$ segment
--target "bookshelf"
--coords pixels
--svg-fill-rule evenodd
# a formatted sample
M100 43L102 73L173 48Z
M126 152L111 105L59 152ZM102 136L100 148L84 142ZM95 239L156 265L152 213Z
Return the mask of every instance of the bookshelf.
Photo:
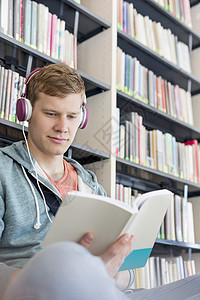
M73 32L75 23L78 28L77 31L78 42L85 40L105 29L110 27L110 23L93 13L85 7L73 1L69 1L61 1L55 10L55 1L38 1L38 3L42 3L49 7L49 8L52 13L57 13L59 17L67 19L66 27ZM21 75L26 76L35 68L50 63L61 63L61 62L11 37L0 32L0 59L13 70L17 70ZM74 158L83 163L87 161L92 162L92 161L103 160L110 157L107 153L100 151L95 151L91 148L74 142L69 152ZM8 121L9 120L0 119L0 139L5 145L24 138L21 133L22 126L19 124ZM84 80L86 88L86 93L87 97L106 91L110 90L110 86L87 74L77 69L78 72Z
M96 173L99 181L105 188L109 196L115 198L115 182L143 191L147 191L160 188L168 188L177 193L183 195L184 184L189 186L189 196L200 196L200 188L199 184L181 179L172 175L134 163L116 156L116 107L126 111L133 111L143 115L145 126L152 129L158 129L172 134L181 142L194 139L200 140L200 130L152 107L116 89L116 63L117 59L116 54L117 45L127 53L138 58L142 64L167 80L191 92L192 95L200 94L200 81L191 74L186 72L181 69L117 28L117 0L83 0L78 4L72 0L54 1L36 1L48 6L51 13L55 13L60 18L66 20L66 29L75 34L78 43L77 52L77 70L85 81L88 107L90 116L88 125L84 130L79 132L72 146L67 154L77 160ZM153 20L161 22L164 27L170 28L173 33L177 35L179 39L189 45L190 50L200 47L200 36L152 0L129 0L141 14L148 14ZM60 63L60 62L0 32L0 58L4 61L5 55L13 57L18 61L17 69L24 76L36 67L40 67L48 63ZM183 249L191 255L195 252L200 253L200 244L189 244L157 239L154 251L162 254L163 247L167 252L181 253ZM4 120L0 120L0 142L10 142L21 139L21 125ZM190 1L193 6L200 1ZM16 67L14 63L10 63L11 69Z
M112 196L114 193L112 186L113 181L109 180L109 187L106 183L109 169L112 175L116 177L116 183L120 183L126 186L138 189L143 192L159 188L168 188L178 194L183 196L184 185L188 185L190 197L200 195L199 184L181 179L169 174L158 171L115 156L115 152L112 145L105 141L101 143L95 138L97 130L90 127L86 131L82 136L78 136L78 140L83 142L88 135L91 137L89 141L90 145L102 149L109 149L111 157L117 165L110 170L108 161L100 162L96 162L91 165L85 165L96 172L100 181L106 188L108 194ZM187 90L191 91L192 96L200 93L200 81L191 74L184 71L155 52L146 47L138 41L115 27L117 21L113 20L111 29L118 38L113 41L114 47L118 46L126 53L138 58L142 64L167 80ZM115 78L113 78L113 82L110 81L112 91L116 93L115 97L108 96L107 101L102 101L102 109L109 106L108 101L113 101L117 107L127 112L132 111L136 112L143 116L144 120L143 124L148 128L159 129L164 132L169 132L175 136L178 141L184 142L188 140L196 139L200 142L200 130L154 108L147 104L116 89ZM148 14L153 20L162 22L163 26L171 29L173 33L177 35L179 39L189 45L190 50L194 49L200 46L200 36L190 28L152 0L146 1L147 0L135 1L127 1L133 4L135 8L143 14ZM200 253L200 244L193 244L157 239L153 253L173 255L179 254L185 251L190 260L193 253ZM102 121L97 127L101 132L103 123L110 135L110 141L115 139L115 132L111 133L111 129L107 125L103 114ZM87 71L95 77L104 81L101 72L96 74L85 65L81 65L84 71ZM92 50L88 52L88 60L91 55L92 64L94 64L92 53L97 49L92 44L97 42L93 39L90 44ZM109 107L109 118L115 119L115 113L114 109ZM88 104L90 109L94 113L96 106L93 101ZM100 60L105 61L101 54L99 54ZM106 48L106 44L102 43L102 48ZM117 67L110 64L110 69ZM115 48L112 56L116 56ZM190 1L193 6L197 3ZM106 40L107 30L104 34ZM105 69L107 73L107 63Z

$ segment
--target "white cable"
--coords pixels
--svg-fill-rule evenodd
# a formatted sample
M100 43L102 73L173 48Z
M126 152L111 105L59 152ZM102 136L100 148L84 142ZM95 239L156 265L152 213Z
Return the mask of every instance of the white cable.
M51 223L53 222L50 217L47 209L47 206L45 198L41 188L40 185L38 178L38 174L34 164L32 160L28 144L24 130L24 124L23 122L22 129L23 135L24 137L28 152L29 157L32 165L34 169L36 175L36 179L38 187L41 193L44 203L46 213L48 218Z
M36 194L34 190L31 182L23 166L21 165L24 175L29 184L31 189L34 196L36 206L37 216L37 222L38 223L34 224L34 228L37 229L39 229L41 225L40 221L40 217L39 206Z

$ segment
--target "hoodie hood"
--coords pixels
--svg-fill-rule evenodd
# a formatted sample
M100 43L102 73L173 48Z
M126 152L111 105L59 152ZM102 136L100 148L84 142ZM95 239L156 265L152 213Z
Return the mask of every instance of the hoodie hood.
M60 197L60 195L56 189L51 183L32 155L30 152L30 154L33 162L34 166L33 166L30 160L27 148L24 145L24 141L20 141L20 142L13 143L12 145L4 148L1 148L0 151L1 152L5 154L20 165L24 167L26 169L35 177L36 177L36 173L34 169L35 165L36 172L37 170L39 180L50 188L53 189L56 194ZM84 183L90 187L92 191L92 193L99 194L99 193L105 195L105 192L103 188L98 184L96 175L92 172L88 170L85 170L76 160L66 157L64 157L65 160L73 166L76 170L78 175Z

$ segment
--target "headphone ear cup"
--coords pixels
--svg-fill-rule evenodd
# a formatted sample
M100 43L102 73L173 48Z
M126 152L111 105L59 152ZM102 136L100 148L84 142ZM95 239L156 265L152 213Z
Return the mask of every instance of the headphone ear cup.
M32 114L32 106L30 100L26 98L20 98L17 100L16 113L17 117L19 121L26 121L30 119Z
M84 129L86 126L88 122L89 114L89 112L87 108L83 105L81 108L81 114L80 121L81 119L79 127L80 129Z

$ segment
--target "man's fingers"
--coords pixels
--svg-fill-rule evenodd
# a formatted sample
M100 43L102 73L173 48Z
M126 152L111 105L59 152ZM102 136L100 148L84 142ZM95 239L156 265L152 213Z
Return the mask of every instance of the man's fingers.
M88 249L91 245L94 240L94 235L91 233L86 233L81 239L79 242L79 244Z
M102 260L103 260L105 264L111 259L118 254L119 254L120 250L126 245L126 246L124 249L127 254L125 257L129 254L131 248L132 242L134 237L132 236L127 235L129 234L124 234L114 243L102 254L100 256Z

